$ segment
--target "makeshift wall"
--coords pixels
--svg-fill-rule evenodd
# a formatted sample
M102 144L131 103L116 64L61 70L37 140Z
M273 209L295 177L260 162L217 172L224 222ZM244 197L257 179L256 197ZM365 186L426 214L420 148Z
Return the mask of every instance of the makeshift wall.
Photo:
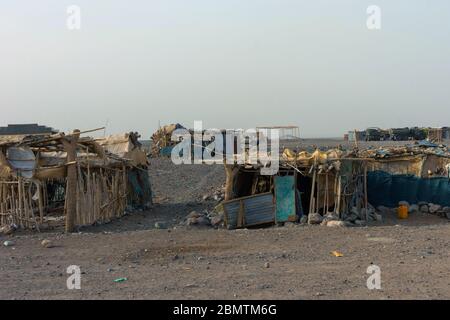
M22 178L19 178L14 181L0 181L0 226L9 225L14 224L23 228L35 228L39 230L39 223L43 221L44 213L44 205L42 184L38 181L34 181L26 180Z
M407 156L409 157L395 158L397 159L381 160L373 161L369 162L368 170L373 171L381 171L386 172L392 174L397 174L412 175L421 176L422 168L424 160L424 156L413 156L415 157Z
M444 206L450 206L450 179L443 177L439 177L423 178L412 175L395 175L381 171L368 172L368 195L369 201L372 205L377 206L383 205L389 207L397 207L399 201L407 201L412 204L416 204L421 201L431 203L438 204Z
M449 177L447 165L450 163L450 159L448 158L435 155L428 155L424 161L423 162L421 175L420 176L424 178L429 177L431 172L431 176L442 176Z
M82 169L78 166L78 179L76 199L76 216L75 225L81 226L96 223L109 222L112 218L116 218L121 216L125 213L125 209L127 204L127 171L125 167L118 169L114 168L90 170Z

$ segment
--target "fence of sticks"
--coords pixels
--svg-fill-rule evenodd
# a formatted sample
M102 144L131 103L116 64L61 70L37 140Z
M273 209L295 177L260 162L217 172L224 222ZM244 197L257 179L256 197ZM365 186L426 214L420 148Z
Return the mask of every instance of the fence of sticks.
M0 210L1 212L0 225L16 225L22 228L35 228L39 231L39 224L44 222L44 199L43 190L40 184L35 184L22 178L19 178L14 181L0 181Z
M47 226L50 221L59 221L63 223L67 232L74 231L75 227L108 222L125 214L128 208L147 206L152 203L147 161L144 152L136 142L133 136L124 134L119 141L116 136L113 143L106 139L99 141L89 138L81 138L79 130L67 135L60 133L50 136L28 137L12 141L0 141L0 227L9 226L40 231L42 226ZM112 143L116 153L111 153L108 149Z
M123 215L127 206L128 184L127 171L125 165L121 168L110 168L106 169L102 168L92 169L88 168L84 170L78 165L78 181L76 193L76 216L75 225L89 225L98 222L104 223Z

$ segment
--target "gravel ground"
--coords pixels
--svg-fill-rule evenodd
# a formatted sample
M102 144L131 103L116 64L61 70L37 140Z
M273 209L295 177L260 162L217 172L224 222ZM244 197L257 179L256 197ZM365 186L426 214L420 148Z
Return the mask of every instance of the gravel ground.
M224 180L223 166L174 166L166 159L153 159L151 170L152 183L156 197L156 205L149 211L137 212L106 225L86 228L77 233L67 235L57 231L39 234L17 233L12 236L1 237L0 241L13 240L15 246L0 246L0 272L1 276L0 299L418 299L450 299L450 225L448 220L429 215L416 214L407 220L397 221L395 217L385 217L385 223L375 223L367 227L338 228L293 225L260 229L231 231L219 229L180 226L180 223L191 210L211 210L216 201L202 201L203 196L220 187ZM66 268L70 265L78 265L81 269L81 290L68 290L66 286L67 277ZM368 268L373 263L381 268L381 290L369 290L366 285ZM164 221L170 228L162 230L153 228L156 221ZM50 239L55 247L45 248L40 244L43 239ZM344 256L335 258L331 251L340 251ZM119 278L128 278L122 282L113 282Z

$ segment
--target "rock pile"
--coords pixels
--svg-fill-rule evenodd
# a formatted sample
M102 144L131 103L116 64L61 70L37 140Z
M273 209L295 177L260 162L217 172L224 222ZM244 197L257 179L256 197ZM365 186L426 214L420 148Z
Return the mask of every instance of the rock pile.
M203 195L202 200L205 201L212 200L218 202L220 202L224 200L225 196L225 185L223 185L219 187L211 190L207 193Z
M400 201L398 205L404 205L408 207L408 213L411 214L420 213L425 215L430 214L450 219L450 207L444 207L440 205L426 202L420 202L416 204L410 204L405 201ZM377 211L384 215L397 215L397 208L390 208L382 206L377 207Z
M450 219L450 207L441 207L443 206L437 204L420 202L420 203L415 206L420 207L419 211L424 214L430 214Z
M187 216L184 222L185 225L190 226L208 226L211 224L210 221L205 213L200 213L196 211L191 211Z
M224 217L223 206L219 204L220 205L216 206L212 212L208 213L207 217L210 219L210 222L213 227L223 227L224 225Z

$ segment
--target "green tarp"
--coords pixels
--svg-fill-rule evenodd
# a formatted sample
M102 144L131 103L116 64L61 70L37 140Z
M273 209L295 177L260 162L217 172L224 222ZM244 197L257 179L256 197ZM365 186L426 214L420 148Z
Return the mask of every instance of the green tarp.
M397 207L399 201L406 201L412 204L416 204L420 201L437 204L444 206L450 206L450 179L443 177L422 178L412 175L394 175L381 171L373 171L368 173L368 193L369 203L376 207L381 205L389 207Z
M296 219L295 185L295 176L275 176L275 185L276 207L276 222L285 222L290 220L293 221Z

